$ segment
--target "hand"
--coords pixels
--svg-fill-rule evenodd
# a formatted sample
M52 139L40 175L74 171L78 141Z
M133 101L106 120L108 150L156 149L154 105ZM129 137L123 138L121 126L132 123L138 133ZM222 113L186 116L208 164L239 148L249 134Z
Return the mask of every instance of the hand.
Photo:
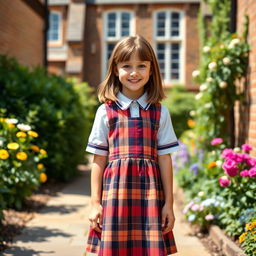
M91 222L91 226L94 230L98 232L102 232L102 214L103 208L101 204L97 203L96 204L92 204L91 210L89 216L89 221Z
M165 204L162 209L162 230L164 235L172 230L174 226L175 218L172 207L170 206L171 205Z

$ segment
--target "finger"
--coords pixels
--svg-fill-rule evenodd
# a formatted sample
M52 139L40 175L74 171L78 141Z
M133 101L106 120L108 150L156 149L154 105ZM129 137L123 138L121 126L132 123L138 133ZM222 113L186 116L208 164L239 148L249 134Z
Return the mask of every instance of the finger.
M92 227L95 231L100 232L101 232L101 229L99 227L97 222L93 221L92 223Z
M102 227L103 221L102 214L99 218L99 225L101 229Z
M165 227L166 223L166 215L162 215L162 219L161 224L162 222L162 228Z

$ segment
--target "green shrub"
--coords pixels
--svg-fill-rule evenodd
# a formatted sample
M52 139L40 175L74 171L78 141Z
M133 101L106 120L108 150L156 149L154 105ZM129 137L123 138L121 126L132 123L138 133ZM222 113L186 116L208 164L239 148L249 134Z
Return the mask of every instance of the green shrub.
M32 191L40 185L40 181L45 182L47 177L44 172L45 170L44 166L41 161L47 156L47 152L43 149L38 147L35 142L38 138L38 133L31 129L29 125L20 123L16 118L7 118L1 117L0 122L0 183L1 185L0 196L2 204L0 208L9 207L14 207L20 209L25 198L32 193ZM1 220L2 215L0 217Z
M4 56L0 56L0 89L3 96L0 104L0 108L7 108L7 113L13 114L18 117L21 122L28 122L36 129L41 136L38 139L40 147L46 148L49 157L44 162L47 174L51 179L68 180L76 174L76 165L84 159L84 151L89 131L91 127L92 120L92 108L97 104L93 94L85 83L74 85L63 78L55 75L46 75L45 71L41 68L36 68L31 71L28 68L18 64L16 60L8 58Z
M195 103L194 94L190 92L189 92L182 86L177 85L177 86L172 87L172 89L166 91L167 97L163 102L163 106L164 104L168 109L171 114L172 121L174 128L177 137L180 137L183 131L187 130L189 128L188 123L187 124L189 118L190 120L189 113L190 111L195 108Z

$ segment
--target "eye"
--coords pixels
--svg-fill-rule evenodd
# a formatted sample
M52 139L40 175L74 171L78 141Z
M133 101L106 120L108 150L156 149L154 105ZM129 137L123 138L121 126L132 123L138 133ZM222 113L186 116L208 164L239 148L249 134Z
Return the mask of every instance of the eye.
M146 68L146 65L145 64L141 64L140 63L139 68Z

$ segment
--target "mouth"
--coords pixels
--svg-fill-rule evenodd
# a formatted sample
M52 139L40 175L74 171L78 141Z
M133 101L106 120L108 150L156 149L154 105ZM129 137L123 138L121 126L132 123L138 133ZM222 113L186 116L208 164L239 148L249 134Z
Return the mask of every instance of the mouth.
M133 83L137 83L142 80L140 79L128 79L129 82Z

